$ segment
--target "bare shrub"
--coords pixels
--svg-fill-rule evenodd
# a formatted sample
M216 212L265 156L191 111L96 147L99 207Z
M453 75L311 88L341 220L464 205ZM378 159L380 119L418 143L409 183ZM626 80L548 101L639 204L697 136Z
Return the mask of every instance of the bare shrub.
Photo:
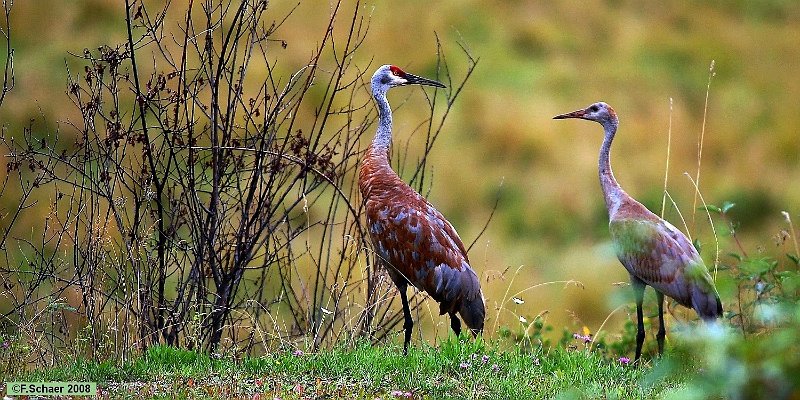
M187 10L166 4L159 9L126 0L128 41L76 54L84 69L69 72L67 95L82 115L79 121L65 121L57 132L42 135L33 124L16 138L2 138L9 151L8 175L18 181L23 198L17 213L24 213L31 195L30 213L45 213L44 224L26 237L17 234L3 249L7 267L1 269L11 306L4 313L3 326L29 330L29 339L44 331L51 355L76 337L82 354L106 358L157 343L219 351L261 351L302 338L315 348L364 335L379 340L402 319L391 307L390 286L381 284L381 270L376 272L362 222L355 171L377 115L368 92L368 71L353 65L354 56L369 28L358 2L345 12L339 2L332 5L330 19L306 64L298 67L281 59L281 51L289 45L278 34L291 15L271 16L267 0L232 0L221 2L190 2ZM471 57L464 79L455 82L441 51L438 69L455 90L449 91L443 108L429 97L430 117L419 127L426 135L426 154L431 149L457 95L476 64ZM426 156L413 163L416 184L423 189ZM45 327L43 318L56 319Z

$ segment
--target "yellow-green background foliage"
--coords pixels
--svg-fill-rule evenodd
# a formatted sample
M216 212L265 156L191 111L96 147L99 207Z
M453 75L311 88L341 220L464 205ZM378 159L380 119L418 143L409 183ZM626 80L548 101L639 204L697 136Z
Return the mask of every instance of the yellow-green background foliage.
M516 329L519 314L529 319L547 309L550 323L572 327L586 325L594 333L610 312L627 299L627 275L613 256L608 240L606 213L597 180L596 162L602 131L598 125L579 121L553 121L550 117L602 100L613 105L622 119L611 159L618 179L627 191L656 212L660 213L670 121L672 138L668 189L688 224L691 236L702 241L706 263L714 262L714 236L703 212L693 212L694 186L684 173L696 175L698 138L702 130L710 63L715 60L714 75L711 79L699 189L708 203L736 202L732 217L741 222L738 233L749 249L775 247L773 236L785 225L780 210L800 219L800 3L790 0L688 2L675 0L651 2L617 0L545 1L364 1L361 11L372 16L368 36L355 56L355 64L369 73L380 64L392 63L427 77L435 72L437 32L457 75L467 67L456 43L462 43L480 60L430 157L433 185L429 198L451 221L470 244L488 218L499 188L500 200L494 219L470 255L475 268L484 277L490 308L509 295L543 282L577 280L584 286L546 285L524 292L522 306L507 302L500 323ZM39 120L38 129L50 129L80 115L66 97L66 68L81 65L70 53L81 54L83 49L125 43L124 7L119 0L68 1L16 1L13 9L16 85L0 112L7 136L22 129L32 117ZM331 5L328 1L302 1L276 35L289 45L279 56L285 65L301 68L324 31ZM410 131L424 110L408 106L394 119L397 138ZM275 19L297 4L292 1L271 1ZM678 213L667 201L666 218L685 231ZM606 327L613 332L627 316L619 311ZM490 311L489 327L495 326L497 311ZM437 323L445 333L448 321L436 319ZM352 9L354 1L344 1L342 9ZM722 238L722 257L729 243ZM403 94L390 95L396 102Z

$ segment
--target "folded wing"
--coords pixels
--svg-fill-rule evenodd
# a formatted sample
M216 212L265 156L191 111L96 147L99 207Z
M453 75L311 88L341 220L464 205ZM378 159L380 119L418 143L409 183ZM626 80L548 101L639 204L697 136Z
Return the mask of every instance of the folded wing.
M684 235L668 222L658 219L619 219L610 221L610 230L618 258L630 273L664 294L673 298L686 307L694 308L703 319L715 318L721 314L721 305L711 277L703 261L694 247Z

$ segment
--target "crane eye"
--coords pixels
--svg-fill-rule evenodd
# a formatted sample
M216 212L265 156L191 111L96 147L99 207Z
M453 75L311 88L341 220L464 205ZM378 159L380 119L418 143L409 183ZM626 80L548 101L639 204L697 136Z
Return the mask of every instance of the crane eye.
M593 105L589 108L591 112L597 112L599 109L597 105Z

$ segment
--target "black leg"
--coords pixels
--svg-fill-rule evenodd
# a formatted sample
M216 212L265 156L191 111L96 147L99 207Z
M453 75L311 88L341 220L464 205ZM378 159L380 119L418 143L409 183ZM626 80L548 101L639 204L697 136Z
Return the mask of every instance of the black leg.
M451 327L457 337L459 337L461 333L461 322L459 318L457 317L455 313L450 313L451 323Z
M663 354L664 342L666 332L665 327L663 311L664 295L663 293L656 291L657 299L658 303L659 325L659 329L656 336L658 344L658 353L660 357Z
M406 291L407 289L407 284L403 284L402 286L398 285L398 289L400 293L402 305L404 316L405 321L403 327L405 331L404 346L403 354L407 355L408 348L411 338L413 323L412 315L411 314Z
M645 335L643 319L643 311L642 307L644 294L645 284L640 280L638 278L632 277L632 284L635 296L637 309L637 341L635 358L634 362L638 362L640 358Z

